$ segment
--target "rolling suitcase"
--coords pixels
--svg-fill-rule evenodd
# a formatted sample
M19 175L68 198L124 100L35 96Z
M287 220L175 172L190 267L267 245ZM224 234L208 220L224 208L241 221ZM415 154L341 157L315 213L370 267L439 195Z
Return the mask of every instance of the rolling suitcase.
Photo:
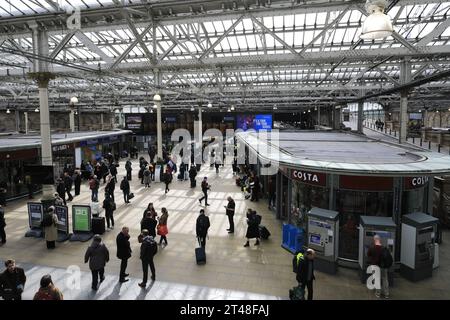
M267 240L271 234L270 233L266 227L264 226L259 226L260 236L263 239Z
M201 246L200 238L197 238L198 242L200 246L201 247L196 248L195 250L196 262L198 265L205 264L206 264L206 255L205 248Z
M92 232L95 234L104 234L105 232L105 217L93 217L92 220Z

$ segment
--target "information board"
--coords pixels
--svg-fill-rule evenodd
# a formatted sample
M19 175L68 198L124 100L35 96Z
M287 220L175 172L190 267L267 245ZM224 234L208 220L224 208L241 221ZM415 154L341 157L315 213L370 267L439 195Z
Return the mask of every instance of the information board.
M90 206L77 205L73 205L72 208L72 216L73 232L90 232L91 230L91 210Z
M66 206L60 206L56 205L55 208L55 214L57 215L58 221L57 227L58 231L61 231L68 234L69 232L69 226L68 211L68 207Z
M41 203L34 202L30 202L29 201L28 206L29 224L30 228L41 228L41 224L43 217L43 204Z

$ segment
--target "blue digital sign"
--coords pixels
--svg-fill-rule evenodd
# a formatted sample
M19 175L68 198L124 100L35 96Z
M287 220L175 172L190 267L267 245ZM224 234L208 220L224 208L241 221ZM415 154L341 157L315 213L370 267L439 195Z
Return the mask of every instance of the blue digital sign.
M312 234L311 233L309 241L310 239L310 244L314 244L319 245L321 244L321 236L318 234Z
M271 131L272 127L272 115L270 114L262 114L252 115L244 114L242 115L237 115L237 128L241 129L245 131L250 130L248 129L253 129L256 131L264 130L269 131Z
M254 119L254 128L257 132L258 131L262 130L271 131L272 127L272 115L268 114L264 115L256 115Z

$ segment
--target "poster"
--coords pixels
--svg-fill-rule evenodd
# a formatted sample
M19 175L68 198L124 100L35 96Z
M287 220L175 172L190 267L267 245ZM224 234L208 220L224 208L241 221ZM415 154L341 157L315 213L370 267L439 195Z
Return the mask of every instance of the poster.
M237 128L246 131L252 129L258 131L262 130L271 131L272 127L272 114L263 114L251 115L245 114L237 115Z
M73 205L72 208L73 220L72 218L73 230L75 232L90 232L91 228L90 227L90 220L91 216L90 207L88 206L83 206Z
M142 120L142 116L140 115L127 115L126 118L126 128L132 130L141 130L143 121Z
M57 215L58 221L57 227L58 231L62 231L63 232L68 233L69 228L68 223L69 223L68 218L68 208L65 206L55 206L55 214Z
M30 228L41 228L41 222L43 218L43 207L42 203L38 203L30 202L28 204L29 224Z

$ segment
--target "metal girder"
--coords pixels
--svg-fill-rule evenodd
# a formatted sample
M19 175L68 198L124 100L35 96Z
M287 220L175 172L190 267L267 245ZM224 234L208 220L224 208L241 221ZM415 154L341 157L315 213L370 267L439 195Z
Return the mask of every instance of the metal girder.
M198 58L182 43L170 32L163 26L161 26L161 28L164 32L171 40L172 42L177 44L180 48L184 49L194 60L199 61L200 59Z
M153 23L151 24L146 26L145 30L138 36L136 38L132 44L130 44L128 48L121 54L121 56L116 59L109 68L109 70L111 70L115 68L128 56L131 51L142 39L147 32L154 26Z
M58 55L70 41L75 34L77 30L73 30L75 31L70 32L63 37L65 38L62 39L51 53L49 56L52 59L56 58Z
M342 10L342 11L332 22L325 26L319 34L316 34L318 35L300 51L300 54L304 53L305 51L319 39L324 36L324 35L327 31L328 30L340 21L343 17L352 7L353 6L348 6L346 9Z
M90 39L82 32L79 29L76 34L76 37L81 41L82 41L85 46L94 53L101 57L103 61L104 61L108 64L109 64L113 63L113 59L110 57L104 52Z
M420 47L425 46L429 43L435 38L442 34L450 25L450 19L448 19L444 21L435 28L427 35L420 40L416 45L416 47Z
M141 47L148 59L153 65L156 63L155 58L149 50L145 43L144 43L137 30L134 26L133 23L129 17L128 16L126 17L128 24L128 26L132 32L135 37L138 41Z
M226 37L227 37L228 34L235 29L238 24L242 21L245 16L245 15L246 14L242 15L225 31L214 43L214 44L209 47L200 57L201 60L209 55L210 52Z
M378 71L378 72L392 83L395 85L398 85L399 83L398 81L394 79L390 76L378 66L374 68Z

